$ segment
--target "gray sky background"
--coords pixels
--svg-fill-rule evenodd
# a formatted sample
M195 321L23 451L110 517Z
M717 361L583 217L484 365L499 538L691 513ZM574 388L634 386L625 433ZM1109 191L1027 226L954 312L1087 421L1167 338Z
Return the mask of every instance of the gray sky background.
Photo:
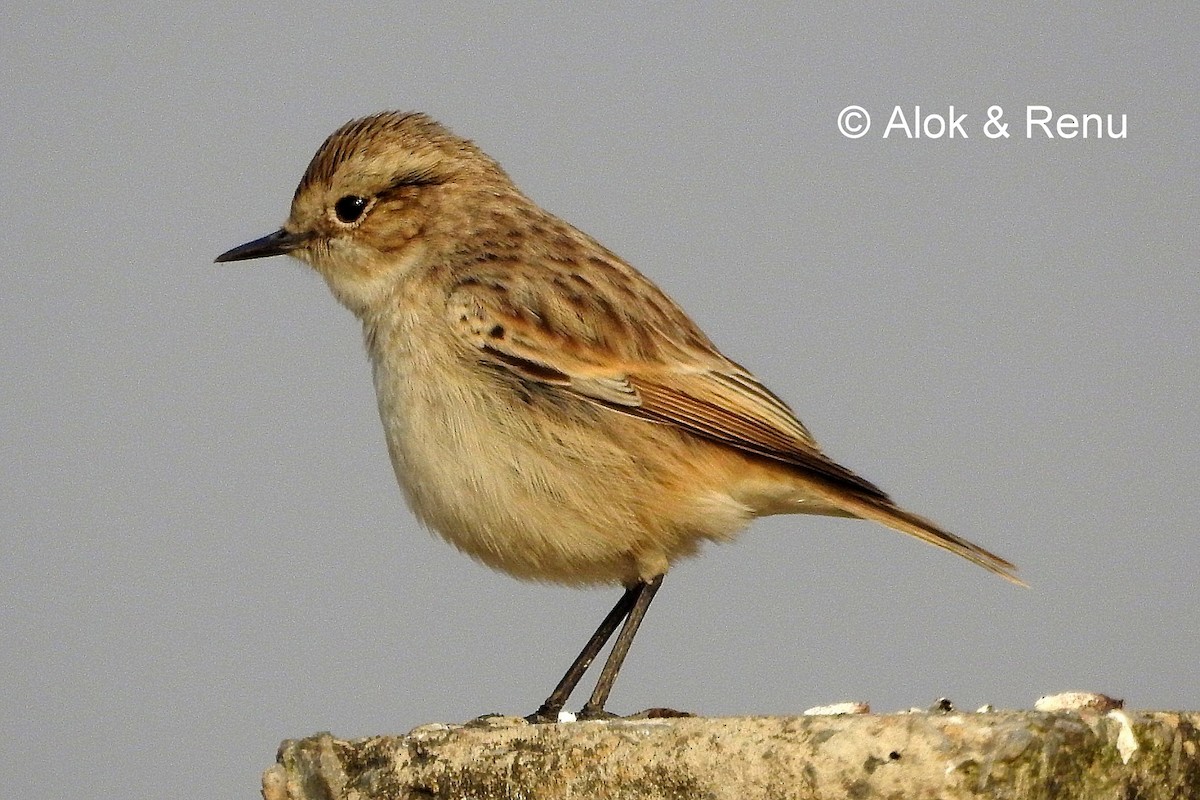
M627 258L681 302L729 356L747 365L793 406L830 453L913 509L1017 562L1032 588L1021 591L960 560L866 522L777 517L671 571L609 704L619 712L661 704L712 715L795 713L811 705L855 699L887 712L949 696L961 706L1029 707L1040 694L1075 689L1109 692L1136 708L1197 708L1200 643L1198 262L1197 7L1182 3L1116 11L973 5L838 6L836 10L662 8L567 11L551 3L487 12L380 4L225 4L183 11L156 4L22 4L10 9L0 34L4 248L0 396L0 769L11 797L116 796L252 797L279 740L324 730L355 737L494 712L529 713L539 704L619 592L526 585L483 568L417 527L393 482L357 324L313 273L286 259L214 266L214 255L279 226L304 167L323 138L346 119L389 108L426 110L494 155L528 194ZM1126 114L1128 139L1026 140L1021 119L1027 103L1066 113ZM894 105L967 114L968 140L880 138ZM851 103L867 108L875 126L858 141L838 134L837 113ZM1010 139L987 140L981 128L989 105L1002 105Z

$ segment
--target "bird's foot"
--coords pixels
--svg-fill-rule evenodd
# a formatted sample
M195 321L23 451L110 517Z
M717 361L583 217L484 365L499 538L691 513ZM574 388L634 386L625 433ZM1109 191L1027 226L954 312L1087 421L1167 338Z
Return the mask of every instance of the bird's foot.
M544 704L537 710L524 718L526 721L532 724L546 724L559 722L559 717L561 708L553 708Z
M617 719L632 720L661 719L691 717L696 715L691 713L663 707L654 707L626 716L619 715L606 711L602 708L585 706L577 715L577 720L613 720Z
M619 715L606 711L602 707L594 706L587 704L576 714L576 719L580 721L611 720L616 719L620 719Z
M578 713L569 717L567 721L603 721L623 719L631 720L661 719L695 717L694 713L662 707L653 707L627 716L623 716L607 711L602 708L585 705ZM563 721L560 709L553 708L543 704L539 709L523 719L532 724L551 724Z

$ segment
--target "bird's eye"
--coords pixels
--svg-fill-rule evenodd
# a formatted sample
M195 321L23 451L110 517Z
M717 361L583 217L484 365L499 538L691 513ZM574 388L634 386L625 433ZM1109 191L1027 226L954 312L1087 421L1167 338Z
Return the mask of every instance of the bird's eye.
M368 199L358 196L348 195L337 200L334 206L334 211L339 221L345 224L350 224L358 221L368 206Z

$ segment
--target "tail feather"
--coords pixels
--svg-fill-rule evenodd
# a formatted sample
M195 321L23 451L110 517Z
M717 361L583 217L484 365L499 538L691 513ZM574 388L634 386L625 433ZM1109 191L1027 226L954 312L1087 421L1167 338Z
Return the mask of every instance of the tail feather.
M1016 566L1011 562L963 538L944 530L929 520L905 510L886 500L858 495L842 488L825 485L818 488L824 499L855 517L876 522L958 555L979 566L1019 586L1028 586L1015 575Z

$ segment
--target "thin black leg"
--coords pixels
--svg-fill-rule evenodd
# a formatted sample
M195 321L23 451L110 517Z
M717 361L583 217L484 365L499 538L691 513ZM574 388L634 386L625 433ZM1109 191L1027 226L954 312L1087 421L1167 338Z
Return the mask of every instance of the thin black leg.
M616 640L591 697L577 716L581 719L594 719L607 717L604 707L634 637L651 602L662 583L663 576L659 575L649 582L640 583L633 589L637 591L636 599Z
M639 583L627 589L598 627L551 694L538 710L526 718L531 722L556 722L560 711L588 668L619 626L629 615L642 591L644 584Z

